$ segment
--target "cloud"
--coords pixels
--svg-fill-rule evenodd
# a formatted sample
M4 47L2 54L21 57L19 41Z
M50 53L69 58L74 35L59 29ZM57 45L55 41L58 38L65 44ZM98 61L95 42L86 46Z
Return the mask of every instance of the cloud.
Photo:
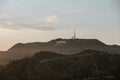
M0 19L0 28L2 28L11 30L15 30L28 29L34 30L47 31L55 30L56 28L52 26L47 25L33 24L22 23L14 20L8 19Z
M60 17L56 16L58 15L54 15L52 16L48 16L47 18L48 22L53 22L57 21Z

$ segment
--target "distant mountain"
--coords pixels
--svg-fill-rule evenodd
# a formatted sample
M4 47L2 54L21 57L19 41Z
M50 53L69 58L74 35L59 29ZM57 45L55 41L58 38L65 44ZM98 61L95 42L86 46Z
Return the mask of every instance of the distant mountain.
M0 60L1 60L0 63L2 64L6 64L11 61L14 60L25 58L29 57L33 55L37 52L42 51L49 51L58 53L62 54L67 55L78 53L85 50L90 49L100 51L108 52L114 54L120 54L120 46L114 45L107 45L100 41L96 39L63 39L59 38L59 39L52 40L47 42L38 42L30 43L22 44L24 43L19 43L15 45L9 49L7 50L9 51L1 52L3 53L4 53L4 57L3 54L2 53L2 57ZM0 54L1 57L1 53Z
M120 55L118 54L111 54L104 52L92 50L88 50L72 55L68 55L56 54L58 53L44 51L36 53L36 54L29 58L24 59L15 61L13 61L0 71L0 80L119 80L120 78L120 63L119 65L120 59Z
M30 53L34 53L40 51L51 51L64 54L72 54L76 53L89 49L97 50L102 51L106 51L112 53L118 53L119 55L120 51L120 46L114 45L107 45L100 41L96 39L54 39L56 40L52 40L48 42L44 42L40 43L42 42L28 43L25 44L19 43L15 45L6 52L18 52L26 54L25 53L23 53L27 51L30 55Z

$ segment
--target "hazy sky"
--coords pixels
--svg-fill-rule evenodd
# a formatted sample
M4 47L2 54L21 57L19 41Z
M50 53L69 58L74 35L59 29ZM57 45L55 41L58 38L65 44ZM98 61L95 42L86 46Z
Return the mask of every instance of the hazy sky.
M95 38L100 40L107 44L119 44L120 46L120 14L120 5L119 7L120 1L118 0L0 0L0 50L6 50L12 46L17 43L36 42L45 41L49 41L49 40L61 37L62 38L71 38L73 34L73 30L75 26L77 30L77 37L80 38Z

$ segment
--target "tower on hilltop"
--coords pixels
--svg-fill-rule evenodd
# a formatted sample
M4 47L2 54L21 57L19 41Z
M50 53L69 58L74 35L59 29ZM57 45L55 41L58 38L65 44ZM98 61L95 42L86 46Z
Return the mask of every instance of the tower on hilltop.
M76 39L76 29L74 27L74 36L73 34L72 39Z

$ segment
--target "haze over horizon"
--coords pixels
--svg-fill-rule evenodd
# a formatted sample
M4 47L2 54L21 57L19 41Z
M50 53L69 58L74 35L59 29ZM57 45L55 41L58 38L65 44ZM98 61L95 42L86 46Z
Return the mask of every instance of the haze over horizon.
M74 27L76 27L77 37L81 39L85 38L89 39L98 39L107 44L113 45L114 44L120 45L120 15L119 0L16 0L0 0L0 51L3 51L8 49L12 46L17 43L36 42L45 42L53 39L60 38L71 38L73 35L73 31Z

